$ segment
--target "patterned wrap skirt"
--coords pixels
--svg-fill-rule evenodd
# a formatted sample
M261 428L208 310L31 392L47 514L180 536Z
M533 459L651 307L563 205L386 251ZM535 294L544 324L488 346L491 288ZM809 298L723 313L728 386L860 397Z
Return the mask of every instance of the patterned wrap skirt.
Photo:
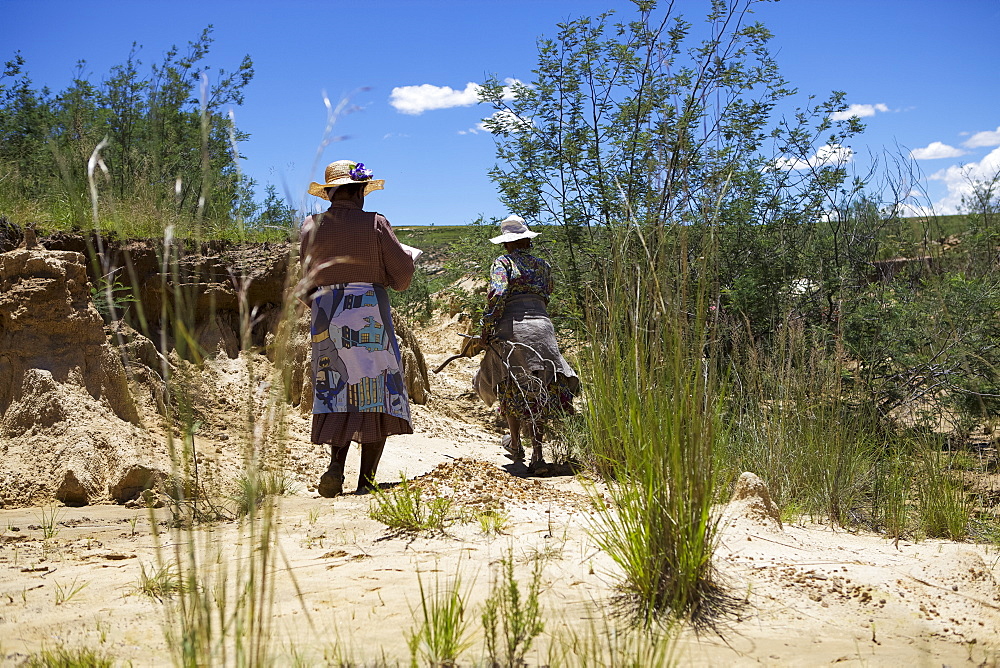
M500 414L534 422L542 422L572 411L572 397L579 392L579 378L561 354L555 335L555 331L543 299L534 294L523 294L510 297L493 332L498 338L485 353L479 369L473 379L473 386L478 396L489 406L497 401Z
M312 442L346 445L351 441L369 443L380 441L391 435L412 433L409 403L402 371L401 356L392 321L388 294L383 286L369 283L349 283L324 286L312 293L312 343L313 405Z

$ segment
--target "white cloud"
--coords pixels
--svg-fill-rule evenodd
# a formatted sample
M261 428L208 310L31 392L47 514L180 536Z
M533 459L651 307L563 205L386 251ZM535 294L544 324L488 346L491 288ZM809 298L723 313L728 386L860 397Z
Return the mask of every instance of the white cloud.
M963 199L973 196L975 183L990 181L1000 174L1000 148L996 148L980 161L963 165L955 165L939 171L927 178L943 182L947 189L947 194L933 206L938 214L954 214L962 211Z
M847 110L831 114L831 119L835 121L847 120L855 116L863 118L873 116L878 112L884 113L889 111L888 106L883 103L875 104L851 104Z
M458 133L460 135L473 135L478 134L482 132L489 132L485 125L485 119L476 124L476 125L466 130L459 130Z
M983 131L974 134L962 144L968 148L974 148L1000 146L1000 126L994 131Z
M486 122L492 122L495 128L508 133L515 133L528 130L534 126L533 119L520 117L513 113L507 110L499 110L479 124L482 129L486 130Z
M398 111L405 114L418 115L425 111L465 106L470 106L479 102L478 96L480 87L477 83L469 82L463 90L456 90L446 86L437 86L430 84L426 84L398 87L393 88L390 95L390 104Z
M470 106L479 103L480 84L468 82L463 90L457 90L447 86L438 86L431 84L424 84L398 87L394 87L390 94L390 105L403 114L418 115L426 111L466 106ZM505 79L504 99L513 99L513 93L510 86L515 83L519 83L514 79Z
M459 130L458 133L459 135L478 134L481 132L489 132L485 125L486 119L482 119L484 120L479 121L475 126L466 130Z
M837 166L846 164L852 161L854 153L852 149L838 144L828 144L819 148L813 156L807 159L797 158L780 158L774 163L775 168L781 170L799 170L809 168L819 168L827 166Z
M965 155L965 151L937 141L930 143L927 147L914 149L910 152L911 157L917 160L925 160L947 158L953 158Z
M471 128L458 131L458 135L476 134L483 132L492 132L487 126L487 122L492 122L508 133L514 133L534 126L532 118L520 118L512 112L507 110L498 110L488 118L481 121Z

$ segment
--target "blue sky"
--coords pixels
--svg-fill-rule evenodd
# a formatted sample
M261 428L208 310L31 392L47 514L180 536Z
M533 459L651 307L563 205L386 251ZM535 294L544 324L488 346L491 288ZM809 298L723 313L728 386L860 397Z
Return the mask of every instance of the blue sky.
M475 86L490 74L530 82L537 59L536 39L557 33L557 23L611 9L624 19L633 16L633 4L625 0L371 0L364 2L311 2L291 0L114 1L0 0L0 56L6 61L19 49L35 84L59 91L71 81L78 60L85 59L92 81L99 82L113 65L123 62L136 41L144 68L161 60L170 45L184 46L212 23L215 41L207 61L216 69L236 70L244 53L252 57L256 73L243 106L233 109L238 127L252 136L242 147L244 171L262 184L272 183L298 207L312 207L321 201L304 194L310 180L320 180L325 164L341 158L362 161L386 182L386 189L368 196L367 208L382 211L394 225L463 224L480 216L499 219L507 215L486 172L494 163L494 139L477 126L493 110L473 103ZM776 34L772 44L784 76L805 96L824 98L833 90L842 90L869 128L849 147L859 168L884 151L914 159L937 213L957 212L969 178L993 177L1000 169L1000 0L783 0L757 6L754 16ZM328 117L323 94L334 104L347 97L356 110L337 119L332 135L344 138L319 151ZM674 0L674 10L697 22L704 15L708 0Z

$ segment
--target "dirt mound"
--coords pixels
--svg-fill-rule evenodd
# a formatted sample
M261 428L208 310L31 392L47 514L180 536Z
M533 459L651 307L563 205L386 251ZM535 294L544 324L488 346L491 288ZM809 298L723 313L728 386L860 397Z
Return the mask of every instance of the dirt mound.
M85 263L91 285L104 286L111 281L113 297L123 300L122 317L130 326L146 331L160 354L166 355L176 348L172 330L159 320L162 313L183 312L191 321L195 346L185 346L184 358L197 362L222 356L235 360L244 351L264 351L272 362L279 360L289 368L285 381L292 405L311 411L311 404L300 400L311 393L309 361L309 313L302 313L293 326L287 350L275 351L276 334L282 320L289 286L296 282L298 268L291 243L174 242L166 247L160 241L103 239L59 232L42 239L47 249L73 251L98 260ZM408 392L413 403L427 403L429 387L427 369L418 342L404 322L396 322ZM143 329L136 320L136 309L127 307L129 299L140 302L146 321Z
M57 498L67 504L78 505L111 498L110 489L122 489L120 478L135 466L162 467L164 462L150 462L151 438L143 431L122 360L107 340L102 319L92 304L83 256L77 252L18 249L0 255L0 451L4 457L0 475L0 505L20 505Z
M1000 610L1000 590L989 566L984 561L979 554L970 550L959 550L949 558L922 563L910 570L909 575L915 581L943 592L958 592L961 596L986 605L996 610Z
M735 526L738 523L748 523L760 528L766 528L777 531L782 529L779 511L771 499L767 486L761 478L751 472L743 472L738 479L731 499L725 510L724 520Z

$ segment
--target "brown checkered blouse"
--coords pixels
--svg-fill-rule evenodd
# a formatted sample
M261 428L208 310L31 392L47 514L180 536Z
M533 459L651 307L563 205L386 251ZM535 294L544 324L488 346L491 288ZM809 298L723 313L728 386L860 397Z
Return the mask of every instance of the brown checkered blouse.
M318 286L355 282L377 283L396 290L404 290L409 287L414 271L413 260L402 247L386 218L378 213L365 211L353 202L335 201L326 212L306 218L301 228L300 260L303 266L303 294L307 295Z

